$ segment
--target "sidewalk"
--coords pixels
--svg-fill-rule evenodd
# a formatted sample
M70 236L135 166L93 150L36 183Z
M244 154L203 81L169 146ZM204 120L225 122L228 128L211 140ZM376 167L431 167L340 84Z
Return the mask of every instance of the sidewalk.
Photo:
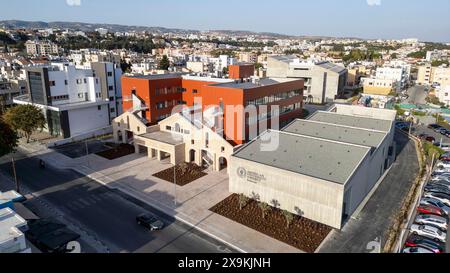
M25 144L21 146L27 153L45 160L48 164L56 168L71 169L84 175L112 189L118 190L152 206L166 214L175 218L242 252L255 253L302 253L302 251L212 212L209 209L230 195L228 188L228 177L226 170L222 172L208 172L207 176L201 178L194 182L182 187L177 186L152 176L152 174L171 167L170 163L154 160L134 154L111 161L93 154L75 159L70 158L34 143L32 144ZM176 193L176 206L175 203L175 191Z

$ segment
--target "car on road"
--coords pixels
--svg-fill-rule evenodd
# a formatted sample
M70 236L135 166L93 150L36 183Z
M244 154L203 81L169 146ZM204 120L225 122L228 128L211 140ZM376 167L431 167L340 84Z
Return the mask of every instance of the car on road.
M401 252L405 253L409 253L426 254L434 254L435 252L427 248L421 247L407 247Z
M420 235L438 241L445 243L446 241L446 233L442 232L441 230L437 228L432 226L426 225L413 224L411 227L411 232L416 235Z
M419 206L417 209L418 212L422 214L436 215L439 216L446 216L447 214L440 208L436 206L430 205L419 205Z
M442 230L443 231L447 231L448 227L448 220L445 218L440 216L432 215L418 215L415 220L415 223L420 224L428 225L436 227Z
M424 197L429 198L433 198L438 200L445 204L445 205L450 206L450 196L442 193L426 192L424 193Z
M428 205L432 205L438 207L444 211L448 216L450 212L450 207L446 205L440 201L434 198L428 198L426 197L421 199L420 204Z
M423 236L413 234L409 236L405 243L406 248L407 247L421 247L426 248L433 251L435 253L445 253L446 249L446 248L445 244L438 242L435 241Z
M147 213L143 213L136 217L136 220L137 224L142 226L152 231L160 230L164 228L164 223L151 214Z

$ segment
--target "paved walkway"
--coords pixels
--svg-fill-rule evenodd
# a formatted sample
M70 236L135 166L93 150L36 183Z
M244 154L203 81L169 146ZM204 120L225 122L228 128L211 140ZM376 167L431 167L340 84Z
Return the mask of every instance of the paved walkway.
M212 212L209 209L230 195L228 188L228 177L226 170L222 172L209 172L207 176L201 178L194 182L182 187L175 185L152 176L152 174L171 167L170 162L160 162L134 154L111 161L92 154L81 158L73 159L43 147L37 143L30 143L21 145L30 155L37 156L53 166L58 168L75 170L111 188L119 190L134 197L183 222L190 225L214 238L219 240L243 252L254 253L301 253L301 251L295 248Z

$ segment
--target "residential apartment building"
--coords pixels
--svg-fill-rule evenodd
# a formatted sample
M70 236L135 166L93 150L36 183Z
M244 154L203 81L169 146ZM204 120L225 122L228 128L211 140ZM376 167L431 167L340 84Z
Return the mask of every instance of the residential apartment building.
M0 209L0 253L31 253L31 249L27 245L24 232L26 232L28 228L26 220L25 220L11 209L12 208L6 208Z
M80 49L82 50L71 51L69 57L70 60L77 66L85 66L89 67L89 63L108 62L116 64L120 66L121 60L120 54L115 53L111 51L104 51L93 49Z
M302 60L295 56L269 56L268 58L267 77L292 78L304 79L305 88L304 95L308 98L308 102L319 103L323 103L333 101L344 91L347 80L347 76L348 72L346 68L326 61Z
M13 103L13 98L19 96L27 94L27 85L25 80L9 80L5 79L0 76L0 109L3 107L7 107L12 105Z
M418 74L417 83L420 84L427 85L438 84L442 86L450 85L450 68L446 67L432 67L429 63L428 65L420 66L418 68Z
M59 49L58 45L49 41L28 41L25 43L27 54L32 55L44 56L49 55L57 54L59 53Z
M122 83L124 100L123 107L124 111L132 111L141 110L144 119L146 124L155 124L171 116L173 107L183 105L202 112L204 121L211 126L224 131L224 136L234 144L241 144L257 136L250 133L260 129L258 121L269 120L274 105L279 107L280 114L279 123L284 125L296 118L301 117L303 105L303 79L276 78L235 80L203 77L195 77L177 74L167 74L165 75L133 76L123 76ZM255 115L249 118L245 117L246 106L254 107ZM267 111L260 110L262 105L268 105Z
M110 118L109 101L102 99L102 92L100 80L96 77L91 69L77 69L75 66L68 63L53 63L49 65L30 67L26 69L29 94L27 95L14 98L14 103L19 104L32 104L42 109L47 121L46 130L53 135L68 138L103 129L110 126Z
M450 85L446 85L444 86L440 86L435 89L435 94L441 103L444 103L447 107L450 106Z
M369 78L361 78L361 85L363 86L363 90L364 94L382 95L386 96L392 93L395 93L401 91L401 85L399 82L392 79Z
M409 83L410 77L410 71L411 67L409 65L405 66L387 67L379 67L376 69L376 73L375 78L382 80L392 80L399 83L401 89L405 89Z
M100 82L101 94L101 99L109 101L110 120L111 120L122 114L122 83L121 79L122 75L122 71L120 67L120 64L108 62L92 62L90 65L93 71L93 76L98 78Z
M295 120L280 131L268 130L252 141L240 147L232 156L228 167L230 192L246 196L290 212L340 230L391 165L395 157L394 135L396 111L345 105L335 105L329 112L319 111L306 120ZM264 151L263 144L277 138L279 144L274 150Z
M253 64L257 62L258 61L258 57L257 53L251 52L240 52L238 56L238 60L239 62L248 63L253 63Z

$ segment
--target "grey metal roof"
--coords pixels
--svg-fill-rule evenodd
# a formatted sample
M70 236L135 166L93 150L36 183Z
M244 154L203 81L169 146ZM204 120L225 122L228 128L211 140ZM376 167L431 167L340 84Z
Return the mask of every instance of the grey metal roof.
M375 130L379 131L388 132L391 130L392 122L388 120L384 120L371 118L347 115L338 114L333 112L328 112L318 111L309 118L309 120L340 125L348 126L367 129Z
M346 70L346 68L342 66L340 66L330 62L323 62L316 65L318 66L336 73L340 74L345 72Z
M387 134L386 132L382 132L358 128L354 128L342 125L318 122L306 120L297 120L292 123L283 129L282 131L316 137L358 145L374 147L375 148L379 146Z
M183 138L179 135L175 133L171 133L163 131L156 131L158 132L149 133L141 135L138 136L141 137L161 142L166 143L172 145L178 145L183 143Z
M263 78L259 80L259 83L247 82L233 82L223 83L213 84L209 86L215 86L228 88L245 89L243 90L248 89L257 88L261 87L274 85L282 83L290 82L300 80L298 79L278 78Z
M271 131L267 131L233 155L235 157L294 172L300 174L341 184L345 184L352 174L372 148L337 142L295 134L285 132ZM269 137L276 137L277 133L279 137L279 146L276 151L262 151L261 147L262 139L266 139Z

